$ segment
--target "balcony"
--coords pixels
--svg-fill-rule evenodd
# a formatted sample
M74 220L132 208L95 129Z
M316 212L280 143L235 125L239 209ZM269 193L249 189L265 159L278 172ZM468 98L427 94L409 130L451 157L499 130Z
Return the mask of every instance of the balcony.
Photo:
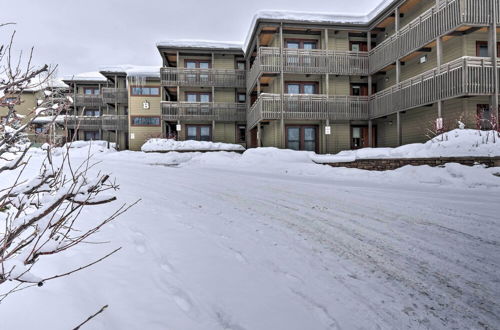
M110 116L106 115L101 117L87 116L68 116L66 119L66 123L67 127L71 129L92 130L97 130L101 129L106 130L112 130L128 131L128 116L124 115L112 115Z
M482 26L492 23L491 17L492 1L497 1L497 16L500 22L500 0L440 0L439 4L431 8L402 28L396 33L378 45L369 52L369 59L370 73L374 73L396 62L397 59L405 56L426 46L438 37L451 32L462 26Z
M283 72L287 73L308 74L325 74L327 73L341 75L368 75L368 69L369 61L367 52L342 52L330 50L285 49L283 49ZM247 87L250 91L253 87L262 73L281 73L281 57L280 48L274 47L259 47L258 53L250 70L247 82Z
M365 120L369 119L369 103L368 97L350 96L343 96L311 95L299 94L295 95L289 94L284 94L283 105L283 113L281 110L282 103L280 94L261 94L248 113L247 122L250 128L254 127L260 120L274 120L282 118L286 120Z
M210 121L246 121L246 104L238 103L210 103L188 102L168 102L164 101L161 103L162 111L162 116L164 120L177 121L177 120L186 121L193 121L197 120Z
M128 104L128 92L127 88L102 88L102 98L104 103L109 104L116 104L114 103L123 104Z
M75 102L75 106L88 107L99 107L104 106L103 100L101 95L94 95L80 94L76 94L76 97L74 101Z
M494 73L493 62L490 58L480 57L463 57L445 64L438 68L433 69L372 95L370 99L371 111L371 117L375 118L388 115L396 112L405 110L434 103L437 101L461 96L484 95L490 95L494 93Z
M192 87L196 86L205 87L217 87L240 88L245 88L246 78L246 74L245 70L200 69L189 69L179 68L163 67L161 70L161 81L163 86L187 86Z

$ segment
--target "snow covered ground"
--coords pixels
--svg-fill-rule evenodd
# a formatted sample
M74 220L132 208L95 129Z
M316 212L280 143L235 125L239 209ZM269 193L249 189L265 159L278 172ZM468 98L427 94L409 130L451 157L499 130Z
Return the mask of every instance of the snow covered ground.
M32 271L42 276L66 271L122 246L120 253L88 270L14 295L0 305L0 329L70 329L107 303L111 307L85 328L90 329L355 329L475 329L500 327L500 179L500 168L466 167L452 163L443 168L407 167L385 173L328 167L312 163L309 153L264 148L248 150L242 155L234 153L171 153L111 152L98 147L94 158L102 162L95 168L114 173L121 185L117 203L88 209L83 215L90 221L109 214L122 203L143 199L139 204L99 234L96 240L112 242L106 245L85 244L57 258L47 258L45 266ZM86 148L73 148L74 160L82 159ZM44 153L33 150L32 168Z

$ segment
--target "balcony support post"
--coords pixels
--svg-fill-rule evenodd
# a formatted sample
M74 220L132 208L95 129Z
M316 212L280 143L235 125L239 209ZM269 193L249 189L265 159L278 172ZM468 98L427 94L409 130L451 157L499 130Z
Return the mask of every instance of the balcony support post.
M372 131L372 121L373 120L369 119L368 126L368 145L369 147L373 147ZM368 73L368 95L370 98L373 93L372 84L373 84L372 79L372 75ZM369 53L371 50L372 44L371 35L371 31L368 31L367 36L367 49ZM369 111L369 118L371 118L371 113L370 109L371 105L371 102L368 102Z
M499 86L498 63L497 32L497 1L491 1L492 5L492 23L489 28L490 36L490 50L493 66L494 74L493 72L494 86L494 91L491 102L492 108L492 112L496 119L496 123L494 123L498 129L500 123L499 118L499 100L498 102Z
M442 39L439 35L436 40L436 49L437 55L436 53L437 59L437 73L440 74L441 67L442 63L443 52L442 43ZM437 102L438 114L438 118L442 118L442 106L443 102L440 98ZM436 0L436 5L438 5L440 0ZM439 88L443 89L443 86L439 86Z
M258 121L257 126L257 146L258 148L262 147L261 138L261 125L260 121Z
M280 34L280 97L280 105L281 111L280 126L280 142L281 148L286 148L285 137L284 112L284 52L283 29L283 23L280 23L279 36Z
M325 76L325 95L327 96L326 107L326 112L325 117L326 115L325 127L326 127L329 126L329 114L330 112L328 99L329 97L329 91L330 87L329 82L330 76L328 72L329 64L329 58L325 59L326 71L327 72ZM321 135L323 136L323 152L327 154L328 146L328 138L326 134L325 133L325 128L324 129ZM325 47L324 47L326 52L328 52L329 46L329 36L328 29L324 30Z
M251 102L250 98L252 91L249 88L245 89L246 95L246 114L250 113ZM246 128L246 141L251 141L251 134L249 129L250 125L249 120L248 122L248 117L247 115ZM246 71L249 72L250 70L250 55L247 55L245 62ZM250 143L246 144L249 145Z
M402 135L401 118L401 113L399 110L397 113L397 126L396 124L397 132L397 146L401 146L402 144Z
M215 134L216 124L215 120L212 120L212 135L211 133L212 137L211 135L212 139L212 142L215 142Z

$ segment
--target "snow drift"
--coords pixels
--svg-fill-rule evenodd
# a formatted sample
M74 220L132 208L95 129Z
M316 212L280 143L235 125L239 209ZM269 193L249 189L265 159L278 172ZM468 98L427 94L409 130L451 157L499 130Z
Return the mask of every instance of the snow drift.
M353 150L343 151L334 155L312 155L313 160L318 163L343 162L350 162L359 159L409 158L457 157L466 157L470 156L483 157L489 157L500 156L500 133L493 131L484 131L469 129L457 129L444 133L424 143L418 143L405 145L395 148L365 148L357 150Z
M246 149L244 147L238 144L218 143L214 142L202 141L195 141L191 140L183 141L178 141L171 139L150 139L140 148L144 152L158 152L181 151L243 151Z

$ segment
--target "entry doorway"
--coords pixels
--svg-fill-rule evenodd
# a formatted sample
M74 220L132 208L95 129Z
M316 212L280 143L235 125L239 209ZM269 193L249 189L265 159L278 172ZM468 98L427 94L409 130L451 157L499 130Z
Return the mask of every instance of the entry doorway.
M356 149L365 148L369 147L369 131L368 126L351 126L351 149ZM376 147L376 127L372 125L372 141L373 147Z
M286 148L293 150L298 150L311 151L318 152L318 128L319 127L315 126L288 125L286 128Z

